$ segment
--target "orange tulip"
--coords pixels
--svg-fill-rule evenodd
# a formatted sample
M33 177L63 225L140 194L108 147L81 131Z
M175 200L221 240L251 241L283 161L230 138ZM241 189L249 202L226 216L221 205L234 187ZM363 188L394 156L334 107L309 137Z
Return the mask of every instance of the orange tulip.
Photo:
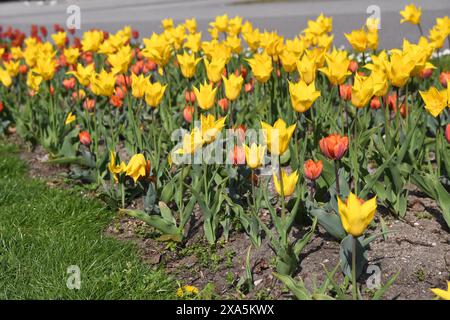
M187 105L186 105L183 111L183 116L185 121L189 123L191 123L193 118L194 110L195 110L193 106Z
M319 142L320 148L323 154L328 158L332 160L340 160L348 148L348 137L344 136L340 136L339 134L332 134L325 138L322 138Z
M323 169L323 165L321 159L316 162L315 162L311 159L310 159L304 163L304 173L306 177L307 178L312 181L314 181L319 178L321 174Z
M380 98L375 96L376 97L373 97L370 103L370 108L376 110L380 108L381 106Z
M448 143L450 144L450 124L447 124L446 126L445 133L445 137Z
M342 99L346 101L352 100L351 99L352 86L348 84L344 84L339 86L339 91L341 99Z
M448 81L450 78L450 71L446 71L448 72L442 72L440 75L439 79L442 86L446 88L447 86Z
M79 134L79 139L80 143L86 146L90 146L91 142L92 142L91 137L89 133L90 132L85 131L81 131Z

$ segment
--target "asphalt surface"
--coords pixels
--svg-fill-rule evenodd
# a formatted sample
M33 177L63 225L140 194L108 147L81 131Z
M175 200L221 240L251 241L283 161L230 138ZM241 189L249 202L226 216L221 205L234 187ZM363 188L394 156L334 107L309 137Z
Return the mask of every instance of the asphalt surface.
M28 31L31 24L35 24L51 26L56 22L64 26L68 17L66 10L69 5L76 5L80 7L81 17L81 28L78 34L93 27L114 31L128 24L139 31L142 37L147 37L161 30L160 21L165 18L173 18L175 22L180 22L187 18L197 17L199 29L206 34L208 23L217 15L226 13L230 16L238 15L251 21L253 25L263 30L275 30L286 37L293 37L306 27L308 19L313 19L321 13L332 16L335 38L334 42L337 46L348 45L343 33L349 32L362 26L369 15L366 9L373 4L380 8L381 27L380 34L380 47L389 48L400 46L404 37L415 42L420 35L417 27L409 24L400 24L400 17L399 12L406 4L413 2L422 7L422 25L425 32L435 23L435 18L450 15L450 0L429 0L425 1L389 0L295 0L288 1L246 0L134 0L126 1L112 0L106 1L94 0L62 1L19 1L0 4L0 24L4 26L11 25Z

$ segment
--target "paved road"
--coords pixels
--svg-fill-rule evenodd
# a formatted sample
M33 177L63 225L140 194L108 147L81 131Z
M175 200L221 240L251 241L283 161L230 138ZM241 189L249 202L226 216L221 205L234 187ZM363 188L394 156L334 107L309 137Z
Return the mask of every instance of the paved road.
M232 0L133 0L127 1L115 0L99 1L101 0L55 1L40 1L44 5L38 5L36 1L25 1L0 4L0 24L13 26L28 29L32 23L50 25L57 23L64 25L67 18L66 10L69 5L74 4L79 6L81 10L81 31L87 30L93 27L100 27L112 32L125 25L129 25L139 30L142 36L148 36L154 31L160 30L160 20L171 16L177 23L187 18L196 17L201 30L205 31L210 20L217 15L227 13L231 16L238 15L250 20L254 25L262 29L275 30L287 37L292 37L298 34L306 25L308 19L314 18L322 12L333 17L335 40L336 45L347 45L343 34L361 26L369 15L365 12L370 5L377 5L380 9L381 16L380 45L385 48L390 48L401 45L403 37L413 40L418 40L419 33L416 27L408 24L400 25L400 19L399 12L410 0L300 0L296 1ZM427 31L434 23L436 17L450 15L450 0L433 0L419 1L413 1L423 8L423 28Z

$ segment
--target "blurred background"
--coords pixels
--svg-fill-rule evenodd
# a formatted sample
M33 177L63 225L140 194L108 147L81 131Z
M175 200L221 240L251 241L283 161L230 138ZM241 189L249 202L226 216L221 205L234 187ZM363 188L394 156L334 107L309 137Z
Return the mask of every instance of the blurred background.
M433 0L419 1L397 0L131 0L127 1L115 0L80 0L76 1L62 0L48 0L46 1L19 1L1 2L0 7L0 25L17 27L27 32L32 24L45 25L50 28L56 23L66 26L66 21L70 15L66 11L71 4L80 7L81 28L77 34L95 27L110 31L116 31L125 25L129 25L140 32L141 37L149 37L153 31L159 32L162 18L172 18L176 24L194 16L197 20L199 28L207 39L208 24L215 16L227 13L230 16L238 15L251 21L254 26L262 30L275 31L287 37L294 37L307 26L307 20L317 17L321 13L333 17L334 42L336 46L348 45L342 33L362 27L367 17L379 12L381 20L380 47L387 49L401 45L403 37L416 42L420 35L418 29L409 24L400 24L399 12L406 4L414 3L422 8L422 26L426 36L429 28L435 23L435 18L450 14L450 0Z

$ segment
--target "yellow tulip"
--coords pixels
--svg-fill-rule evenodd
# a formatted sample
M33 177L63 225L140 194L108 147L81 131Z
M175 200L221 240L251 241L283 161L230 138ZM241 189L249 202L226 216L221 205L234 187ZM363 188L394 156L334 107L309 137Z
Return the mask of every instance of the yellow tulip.
M149 81L150 76L146 77L142 74L138 76L137 76L133 73L132 72L131 79L132 95L136 98L140 98L144 97Z
M21 48L22 47L11 47L11 52L13 59L18 60L22 59L23 57L23 52ZM3 50L4 52L4 48L3 48L1 49L0 50L0 56L4 55L3 54L1 51Z
M360 199L358 199L356 195L350 192L349 196L345 204L338 196L338 209L343 227L347 233L355 237L361 236L364 232L373 219L376 211L377 207L376 197L364 202Z
M228 27L228 20L229 22L228 16L229 15L225 14L221 16L216 16L215 21L210 23L211 26L215 28L220 32L226 32Z
M242 25L242 17L238 16L233 17L235 18L229 19L228 24L227 31L228 35L233 37L238 36L241 31Z
M290 51L286 50L282 52L282 54L280 56L281 63L284 70L288 73L293 72L296 68L298 55Z
M89 51L96 52L99 48L100 45L103 40L104 36L103 32L98 30L91 30L93 31L88 31L84 32L82 42L81 40L82 46L82 50L85 52Z
M64 49L64 55L68 64L73 65L76 63L80 54L80 52L78 48L76 47L72 47L70 48Z
M142 51L143 56L152 60L156 62L160 67L164 67L169 61L171 56L171 50L170 45L168 41L164 35L160 35L153 33L150 39L144 38L143 41L145 47Z
M226 63L226 59L222 57L218 58L213 58L210 63L205 56L204 61L205 67L207 74L208 80L211 82L216 83L220 81Z
M305 52L306 53L302 56L301 60L296 62L297 68L297 70L302 80L308 84L309 84L315 81L316 75L316 62L315 57L311 57Z
M372 78L373 86L373 95L380 97L381 97L385 96L388 90L389 85L386 74L380 69L375 69L370 75L371 80Z
M256 169L264 164L264 157L266 149L266 146L260 145L259 147L257 144L253 143L252 144L249 148L247 145L244 145L245 154L247 166L252 169Z
M258 50L260 43L260 31L257 29L253 29L255 30L251 30L245 33L243 33L243 37L244 39L251 51L255 52Z
M76 116L72 114L74 113L70 112L69 113L66 118L65 123L65 125L67 125L75 121L76 120Z
M286 128L286 124L283 119L279 118L274 124L273 127L265 122L261 121L261 125L265 141L268 146L268 151L275 155L282 155L288 148L289 142L296 127L296 123Z
M410 4L410 5L405 6L404 10L400 11L400 15L402 16L400 23L408 22L412 24L420 24L421 13L421 7L417 8L414 4Z
M167 85L162 85L161 83L157 82L152 83L148 82L146 86L145 93L145 100L148 105L152 107L157 107L160 103L165 92Z
M66 32L62 31L59 32L51 35L51 37L55 43L57 47L64 47L66 42Z
M263 83L267 82L269 79L271 75L273 69L272 60L269 55L265 54L255 54L252 59L247 60L249 64L254 75L258 82Z
M125 172L126 172L127 167L125 163L122 160L121 162L118 166L116 163L116 155L114 151L111 151L110 154L110 161L108 165L109 172L110 171L113 175L116 182L117 180L117 175L122 173Z
M201 38L202 34L200 31L199 33L191 34L188 35L184 44L183 45L184 48L187 48L191 50L191 52L196 53L200 50L201 44Z
M91 77L95 72L95 68L94 64L87 65L85 68L82 64L78 63L77 66L76 71L72 71L65 73L68 75L74 75L77 79L80 84L84 86L88 86L90 82Z
M34 74L33 71L29 71L27 75L27 86L32 90L36 92L38 92L43 79L40 75Z
M141 177L145 177L146 175L146 170L147 162L143 154L136 154L132 156L132 157L129 161L126 167L126 175L132 177L135 183L136 183L139 178Z
M201 118L201 129L202 139L204 143L209 143L215 140L217 136L221 131L223 128L225 123L226 117L220 118L217 121L214 116L210 114L206 116L205 117L202 113Z
M0 82L6 87L7 87L11 86L12 82L12 79L8 71L0 67Z
M263 49L264 49L264 53L271 57L274 61L278 61L280 54L283 52L284 48L284 39L275 32L268 32L266 31L261 35L260 40L260 44Z
M222 76L223 81L225 88L225 92L226 96L229 100L233 101L237 99L241 91L244 80L242 76L241 75L237 76L233 73L229 75L228 79L224 76Z
M108 73L104 69L99 73L93 73L90 78L91 87L91 91L96 95L104 96L109 97L113 95L115 90L116 78L115 74L112 72Z
M195 54L189 54L186 52L184 52L183 55L177 54L177 59L183 76L188 79L192 78L195 75L196 67L201 58L195 58Z
M356 74L354 83L352 87L352 99L351 99L353 106L358 108L362 108L368 104L374 94L374 89L373 78L369 77L364 77Z
M183 155L188 154L192 154L196 152L203 144L202 133L201 133L199 128L195 127L192 132L188 133L186 133L183 137L182 147L181 148L174 151L175 154L179 154Z
M336 85L340 85L344 83L346 79L351 73L348 68L350 62L347 57L335 52L335 56L327 55L325 58L327 62L327 67L320 68L319 71L326 75L331 84Z
M174 24L173 19L169 18L168 18L161 20L161 25L163 29L168 30L172 29L174 26Z
M296 112L304 112L308 110L312 105L317 98L321 95L320 91L316 90L314 82L308 85L302 79L297 83L289 82L289 89L291 101L293 107Z
M409 79L410 75L413 70L415 66L415 62L409 57L402 52L393 52L390 58L390 62L388 63L387 70L387 74L390 81L392 85L399 88L404 86Z
M9 62L5 62L3 63L5 68L8 72L11 77L16 77L19 72L20 61L16 61L10 60Z
M40 55L36 61L36 64L33 70L36 73L40 75L43 79L47 81L53 79L56 69L56 60L51 56L46 56Z
M377 50L379 41L378 30L379 29L369 29L369 30L367 33L367 44L369 49L373 50Z
M450 281L447 281L447 290L443 290L438 288L434 288L430 290L435 294L435 295L444 300L450 300Z
M279 195L283 195L286 197L292 195L295 190L296 185L298 181L298 174L297 170L288 175L286 173L284 170L281 170L281 178L283 185L283 191L282 193L281 185L279 179L275 173L273 174L274 186L276 191Z
M121 48L114 54L109 55L108 58L108 62L111 64L112 68L112 73L116 74L121 73L126 73L130 64L132 60L132 53L131 48L129 45Z
M205 82L204 84L200 84L199 89L196 87L193 88L194 93L199 107L204 110L208 110L209 109L214 105L215 101L215 96L217 91L217 87L213 89L213 87L211 83L209 84Z
M241 40L242 39L237 36L228 36L226 40L225 39L225 44L229 47L232 53L238 54L242 51Z
M345 34L345 36L351 45L354 50L358 52L363 52L367 49L368 45L368 41L367 34L364 29L360 29L358 30L354 30L349 34Z
M192 34L196 33L197 29L197 22L195 18L191 18L193 19L186 19L184 24L189 33Z
M448 99L446 90L439 91L435 87L431 87L428 91L419 91L421 96L424 101L425 105L425 109L434 117L438 117L448 104Z

